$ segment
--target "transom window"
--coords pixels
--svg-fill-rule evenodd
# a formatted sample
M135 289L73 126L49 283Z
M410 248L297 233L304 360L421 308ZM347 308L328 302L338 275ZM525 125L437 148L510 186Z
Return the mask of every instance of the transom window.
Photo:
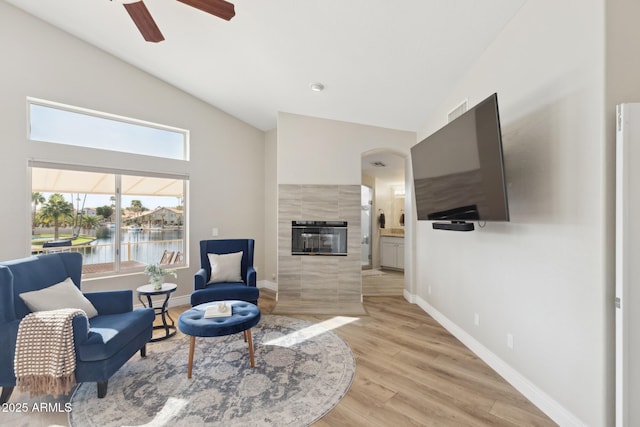
M93 111L37 99L29 98L29 140L108 150L134 154L138 154L182 160L188 160L188 131L185 130Z

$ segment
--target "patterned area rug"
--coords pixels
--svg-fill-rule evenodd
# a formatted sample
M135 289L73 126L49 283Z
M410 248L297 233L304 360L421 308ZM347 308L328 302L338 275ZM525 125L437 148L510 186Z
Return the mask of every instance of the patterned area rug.
M192 380L187 379L189 337L181 335L165 341L148 344L146 359L135 356L109 380L107 397L97 399L95 383L84 383L77 388L71 399L73 409L69 416L70 425L80 427L97 426L302 426L311 424L332 409L347 392L355 374L355 359L348 345L334 333L320 325L284 316L265 315L252 331L255 351L255 368L250 368L247 345L241 334L210 338L196 338Z

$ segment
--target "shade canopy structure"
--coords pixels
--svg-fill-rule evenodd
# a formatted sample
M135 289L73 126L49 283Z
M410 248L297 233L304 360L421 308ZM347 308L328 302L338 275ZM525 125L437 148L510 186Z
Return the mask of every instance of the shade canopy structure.
M115 173L110 173L55 169L34 167L32 171L32 192L61 193L102 194L115 194ZM121 194L134 195L180 197L184 196L184 178L126 175L122 174L121 179Z

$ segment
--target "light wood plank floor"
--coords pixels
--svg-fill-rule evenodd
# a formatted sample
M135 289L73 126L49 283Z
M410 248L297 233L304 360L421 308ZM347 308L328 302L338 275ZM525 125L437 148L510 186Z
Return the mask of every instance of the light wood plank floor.
M362 270L362 288L363 296L402 296L404 287L404 273L399 271L375 269L373 270Z
M355 378L347 394L335 408L314 424L315 427L356 426L378 427L399 426L550 426L556 425L539 410L422 310L398 296L365 297L364 302L368 315L353 318L351 322L337 328L335 332L349 344L357 360ZM14 413L15 417L9 420L0 416L0 425L66 425L66 414L43 414L37 418L26 418ZM259 305L263 313L270 314L275 305L275 300L269 292L262 292ZM290 315L314 322L324 321L333 317L326 315ZM176 320L188 306L170 308L170 315ZM15 391L10 401L19 402L26 396ZM154 351L152 342L147 351Z
M556 426L554 422L532 404L420 308L399 296L364 297L364 305L369 315L353 317L353 321L335 330L350 346L357 360L355 378L347 394L334 409L314 424L314 427L359 426L375 427L404 426ZM259 305L263 314L269 314L276 304L273 296L262 292ZM333 315L289 315L294 317L316 322L332 319ZM176 319L186 306L172 309L172 316Z
M416 305L410 304L401 297L365 297L365 307L370 314L335 330L350 345L357 360L356 377L349 391L337 407L316 423L316 427L343 425L362 426L554 426L553 422L455 338ZM307 320L325 320L319 316L307 316Z

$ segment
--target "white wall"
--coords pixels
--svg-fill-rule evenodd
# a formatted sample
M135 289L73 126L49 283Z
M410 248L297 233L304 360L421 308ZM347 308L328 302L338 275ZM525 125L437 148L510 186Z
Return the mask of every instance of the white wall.
M27 170L27 159L35 159L137 170L159 169L190 174L189 233L190 267L179 272L177 296L190 294L193 288L193 274L199 267L198 240L210 238L212 226L219 227L219 238L250 237L256 239L256 264L262 272L264 236L264 133L129 65L5 3L0 1L0 122L2 130L0 165L0 196L4 205L0 227L0 259L18 258L30 254L30 192ZM126 159L115 153L35 143L26 139L26 96L45 99L187 129L191 131L191 162L165 160L141 156ZM131 277L85 281L83 289L132 289L148 280L145 275L139 274Z
M262 277L267 281L266 285L273 290L277 290L277 274L278 268L277 263L278 255L278 225L277 221L278 209L277 170L277 130L266 131L265 140L265 156L264 160L265 164L264 190L265 198L265 223L264 240L265 244L264 261L264 270Z
M278 145L277 149L278 175L278 184L348 185L361 183L361 157L364 152L376 149L390 149L408 155L410 147L416 144L416 133L358 124L285 113L278 113Z
M607 19L606 56L606 102L608 147L612 151L614 146L613 136L615 132L614 109L617 104L629 102L640 102L640 85L637 80L640 75L640 56L636 54L640 49L640 27L637 20L640 15L640 2L633 0L609 0L607 4L606 15ZM627 330L631 339L626 343L630 351L626 355L631 363L637 365L637 360L639 353L633 345L640 333L637 324L633 322L634 317L639 315L640 311L635 299L627 298L622 301L623 306L630 315L630 326ZM622 419L615 421L620 425L638 425L640 418L640 409L636 401L630 400L630 404L625 408L628 418L626 424L622 424ZM640 382L637 375L633 375L636 371L632 368L626 372L625 380L628 387L626 398L632 399L640 388ZM615 184L611 176L608 185L612 195ZM614 156L610 154L606 157L610 160L609 168L613 169ZM635 277L627 276L629 283L636 283ZM615 376L613 372L615 365L611 362L611 377ZM636 189L638 188L638 182L632 182ZM632 237L633 233L626 233L627 237ZM628 297L634 297L634 289ZM614 258L613 250L608 256ZM613 299L615 295L610 295L609 300ZM634 271L632 266L627 272ZM609 204L614 204L613 197ZM613 234L609 237L613 242ZM630 245L638 245L632 241ZM631 262L637 264L637 259ZM615 222L611 217L610 222ZM637 221L634 217L631 221Z
M498 93L501 114L511 223L491 223L471 233L435 231L429 222L416 223L416 291L419 302L443 316L469 338L485 348L530 388L529 397L564 425L582 422L594 426L612 425L611 386L609 374L610 313L608 295L612 281L606 255L613 250L606 234L612 231L607 221L608 178L613 172L608 166L603 102L604 86L604 0L528 1L492 45L483 54L418 135L421 139L445 124L447 112L465 98L473 105L494 92ZM507 333L514 334L514 350L507 349ZM480 316L480 326L474 326L474 313Z

